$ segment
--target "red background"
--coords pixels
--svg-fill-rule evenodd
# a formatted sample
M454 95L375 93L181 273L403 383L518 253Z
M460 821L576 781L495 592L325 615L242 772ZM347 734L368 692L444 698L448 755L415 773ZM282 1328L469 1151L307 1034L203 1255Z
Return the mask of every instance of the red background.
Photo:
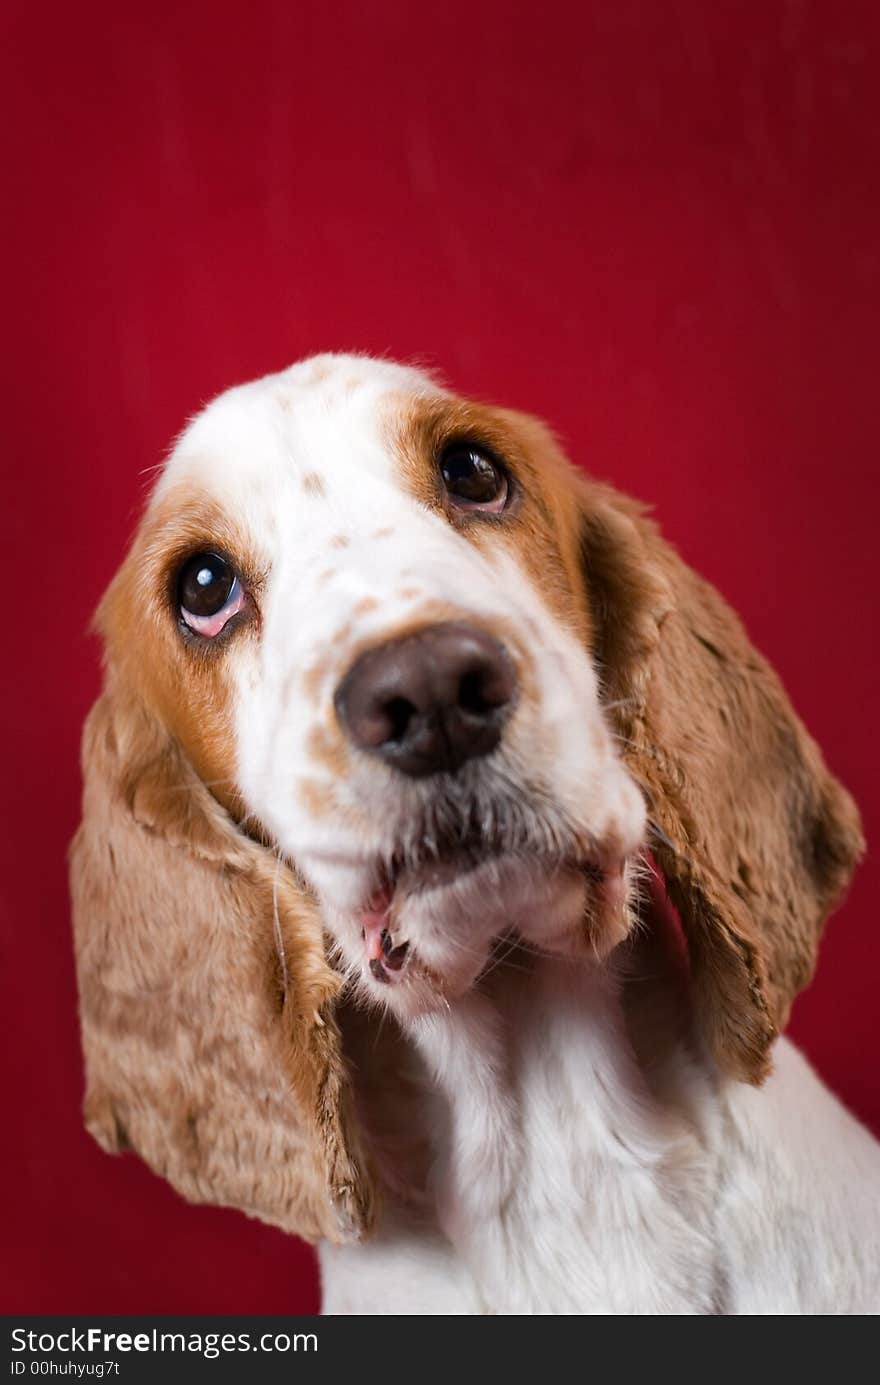
M97 650L84 633L89 613L124 550L151 467L188 414L222 388L321 349L364 349L437 363L458 388L547 415L587 467L654 503L667 532L739 608L837 770L861 801L870 837L878 815L877 654L873 639L877 552L876 341L880 300L880 78L875 4L737 3L461 3L134 3L60 7L6 2L2 82L6 209L5 514L13 551L5 560L6 673L1 690L7 779L0 885L5 1079L3 1310L311 1311L318 1301L309 1252L293 1240L231 1212L188 1207L134 1158L110 1160L80 1130L81 1082L64 854L78 816L79 727L98 686ZM861 1116L880 1127L876 1026L878 859L870 853L824 947L818 980L797 1006L793 1031L825 1076Z

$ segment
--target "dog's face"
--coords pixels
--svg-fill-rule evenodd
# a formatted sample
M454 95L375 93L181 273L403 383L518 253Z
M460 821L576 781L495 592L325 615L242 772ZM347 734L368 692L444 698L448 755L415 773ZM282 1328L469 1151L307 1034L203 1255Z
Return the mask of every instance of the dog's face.
M732 612L668 547L635 503L572 469L543 425L515 413L465 403L416 371L355 357L321 357L220 397L183 433L162 473L130 551L99 609L107 663L104 693L91 713L84 743L84 819L73 848L72 873L90 1127L109 1148L131 1143L189 1196L231 1203L308 1235L342 1235L368 1220L369 1186L347 1109L348 1076L334 1004L341 990L391 1008L404 1023L478 985L512 939L537 950L600 964L629 931L635 870L650 810L653 851L681 917L690 950L693 1015L724 1070L753 1082L767 1072L771 1042L812 970L820 931L862 848L857 813Z
M122 584L112 622L145 653L141 631L160 632L142 672L204 781L241 821L270 842L313 888L349 975L403 1016L448 999L474 983L501 935L517 934L544 949L603 956L627 932L628 863L643 841L645 814L641 793L621 763L602 706L590 649L591 614L581 568L576 479L542 427L510 413L464 404L415 371L356 358L321 358L221 397L182 435L160 481L133 566L136 584Z

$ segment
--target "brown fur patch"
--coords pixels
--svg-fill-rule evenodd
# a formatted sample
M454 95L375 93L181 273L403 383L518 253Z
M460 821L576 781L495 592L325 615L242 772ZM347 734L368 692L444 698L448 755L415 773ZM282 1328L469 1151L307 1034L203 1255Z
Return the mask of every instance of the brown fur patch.
M314 702L319 696L322 686L333 666L333 662L330 656L325 655L303 673L302 685L305 692L310 701Z
M314 496L324 496L326 493L326 486L324 481L318 472L310 472L303 477L302 482L302 487L305 493Z
M403 475L414 498L445 516L471 543L490 551L499 544L509 549L557 616L585 640L589 634L588 609L580 573L579 548L580 517L572 469L549 431L541 422L517 413L438 395L398 401L385 426L391 443L400 458ZM497 516L456 511L446 501L438 468L439 459L446 445L460 439L482 444L510 473L515 491L509 508Z
M317 818L327 817L338 811L338 804L330 786L322 782L309 778L299 780L298 787L298 793L302 802L312 817Z
M350 546L351 542L351 538L343 534L339 534L332 537L329 541L330 548L339 549L344 549Z
M262 562L247 534L213 501L194 499L188 487L168 492L148 508L128 555L100 604L95 621L106 643L109 683L133 689L146 706L154 710L187 754L200 778L236 818L243 810L235 788L235 760L229 656L234 647L259 635L258 595L264 582ZM245 610L236 620L237 628L211 642L188 638L179 628L173 590L175 574L186 557L202 548L225 552L239 571L248 598Z
M793 997L811 978L824 919L839 899L863 847L857 811L848 794L829 773L816 746L795 713L775 673L748 640L740 622L718 593L686 566L632 501L597 483L581 481L585 575L596 618L593 647L625 763L642 786L660 835L653 849L688 935L698 1018L721 1065L738 1077L757 1082L769 1071L769 1044L786 1023Z
M316 724L307 732L306 747L308 754L331 771L336 777L341 778L349 767L350 759L347 742L343 740L340 734L335 734L325 726Z
M334 1012L339 981L324 959L321 922L314 903L270 852L243 835L206 789L174 741L116 669L111 686L89 715L83 750L85 786L82 822L71 851L71 877L83 1047L86 1063L85 1120L92 1134L107 1149L133 1148L189 1200L227 1204L310 1239L346 1240L361 1233L371 1218L372 1196L349 1111L348 1084Z

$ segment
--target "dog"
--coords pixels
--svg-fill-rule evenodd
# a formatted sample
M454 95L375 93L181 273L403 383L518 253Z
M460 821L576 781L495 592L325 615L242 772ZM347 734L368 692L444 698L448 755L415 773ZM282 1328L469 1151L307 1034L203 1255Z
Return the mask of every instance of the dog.
M189 1200L227 1204L318 1243L326 1313L525 1314L871 1313L880 1308L880 1147L827 1090L782 1032L794 997L812 976L820 934L863 849L858 813L725 601L680 559L639 505L574 468L538 420L460 399L422 371L362 356L322 355L221 395L188 425L162 469L129 552L98 609L106 678L84 733L84 816L70 853L88 1128L107 1150L134 1149Z

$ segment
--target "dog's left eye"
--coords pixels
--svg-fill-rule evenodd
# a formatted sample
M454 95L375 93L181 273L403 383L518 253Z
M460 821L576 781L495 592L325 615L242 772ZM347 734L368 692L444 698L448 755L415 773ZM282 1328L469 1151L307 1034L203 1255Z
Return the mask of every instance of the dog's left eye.
M181 567L177 581L177 597L181 618L188 628L205 637L212 638L219 634L244 604L244 594L239 578L228 561L219 555L207 551L194 554Z
M499 464L475 446L467 444L451 444L444 452L440 460L439 468L449 500L455 508L462 510L476 510L492 513L500 513L507 504L510 487L507 473Z

